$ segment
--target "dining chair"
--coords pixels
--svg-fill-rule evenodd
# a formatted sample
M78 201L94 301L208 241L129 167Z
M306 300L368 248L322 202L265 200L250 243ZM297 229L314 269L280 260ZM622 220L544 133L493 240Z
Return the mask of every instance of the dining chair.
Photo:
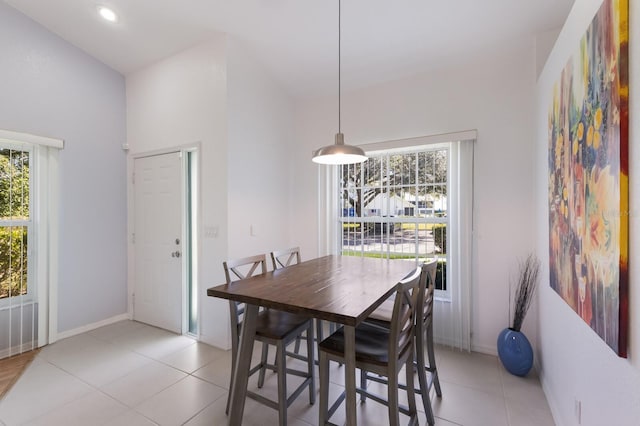
M271 260L272 260L273 270L284 268L288 266L297 264L301 262L301 258L300 251L299 247L288 248L288 249L272 251L270 254ZM299 354L300 346L300 342L302 338L306 340L306 336L297 336L294 349L294 354ZM317 337L322 335L317 333L321 331L321 330L316 331Z
M259 371L258 388L262 387L264 383L265 373L267 369L277 372L278 388L278 401L274 401L254 392L247 390L247 396L278 411L280 425L287 425L287 409L295 399L308 386L310 404L315 404L315 383L313 337L314 333L312 319L308 317L272 309L261 309L256 320L256 327L255 340L261 342L263 355L261 361L248 372L249 377ZM223 264L227 285L233 285L233 281L246 278L267 272L265 254L222 262ZM245 308L243 303L230 301L230 311L232 346L232 360L231 379L227 401L226 411L228 415L229 410L241 329ZM299 335L305 333L312 338L307 343L307 356L301 359L307 360L307 371L294 370L286 367L286 357L291 354L286 351L286 347L296 340ZM290 397L287 396L286 377L287 373L304 378L303 382L292 393ZM270 344L276 347L276 360L274 364L268 364L266 355Z
M438 260L434 260L421 264L421 279L418 294L418 312L423 313L416 315L416 326L414 331L415 339L415 352L414 367L418 375L419 387L413 390L421 395L422 401L428 424L432 426L435 422L430 396L430 389L434 387L438 398L442 395L435 358L433 332L433 307L436 275ZM393 301L387 300L367 318L365 322L388 328L391 323L391 312ZM366 389L368 380L386 384L386 379L369 374L365 371L361 371L361 387ZM400 389L405 389L407 385L400 384ZM361 394L361 400L366 399L365 395ZM425 362L425 355L428 361Z
M417 308L421 275L421 269L417 267L414 273L399 282L393 304L390 328L364 322L355 328L355 356L356 368L387 377L387 399L373 394L362 388L356 388L355 391L387 406L389 415L389 424L395 426L399 424L399 412L408 415L410 425L418 424L413 381L413 367L415 315L419 313ZM320 370L320 424L325 426L345 398L346 389L329 408L328 404L329 382L329 361L345 362L345 339L342 327L319 344ZM407 387L408 407L399 405L398 375L405 366Z
M299 247L294 247L286 249L272 251L270 254L272 260L273 270L276 270L297 264L301 262L301 256ZM323 338L324 332L322 320L315 319L316 327L316 332L315 341L320 342ZM301 336L296 339L296 343L294 349L294 354L299 354L300 344L301 339L306 339L306 336ZM334 323L329 323L329 333L333 333L335 331L336 327Z
M283 250L277 250L270 253L271 258L273 267L273 271L274 270L297 264L301 262L301 258L300 251L299 247L294 247Z

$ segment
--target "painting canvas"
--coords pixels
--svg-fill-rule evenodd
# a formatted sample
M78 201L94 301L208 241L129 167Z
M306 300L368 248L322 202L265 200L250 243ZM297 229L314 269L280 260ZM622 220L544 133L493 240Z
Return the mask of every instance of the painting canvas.
M550 243L550 285L583 320L621 357L627 357L628 297L628 88L628 0L605 0L602 4L554 86L549 114L549 221Z

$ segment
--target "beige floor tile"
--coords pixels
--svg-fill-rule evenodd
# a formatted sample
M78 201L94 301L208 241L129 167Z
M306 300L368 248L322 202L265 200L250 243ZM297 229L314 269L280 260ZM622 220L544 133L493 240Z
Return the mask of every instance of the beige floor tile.
M110 357L102 357L93 364L88 364L84 370L80 371L76 374L79 378L96 387L102 386L120 378L128 375L143 367L153 360L129 351L118 350L112 352Z
M131 327L124 332L118 334L112 338L111 343L138 353L158 360L191 344L196 343L193 339L175 334L165 330L143 324L143 326Z
M129 407L133 407L186 377L185 373L155 361L151 361L150 363L123 377L102 387L101 390L115 399Z
M97 424L124 425L183 424L195 425L227 424L229 418L224 414L231 366L231 354L157 328L131 321L122 321L84 334L65 339L44 348L12 390L0 403L0 426L12 426L31 421L35 424ZM515 377L506 372L495 356L462 352L438 346L436 356L443 394L440 400L432 390L431 399L436 417L436 426L481 425L502 426L553 425L553 419L535 371L524 378ZM297 426L318 424L319 394L319 378L316 366L316 403L310 406L307 390L303 391L288 410L288 423ZM244 425L278 424L277 411L248 399L243 420ZM388 424L387 408L369 400L357 406L358 423L375 426ZM335 399L344 388L344 367L330 363L330 400ZM266 384L260 392L274 400L277 394L276 374L268 371ZM331 420L335 423L344 423L345 413L343 403ZM287 384L289 392L303 379L289 375ZM289 359L288 368L306 369L306 363ZM373 383L368 387L383 396L386 392L386 386ZM417 402L420 424L427 424L419 396ZM255 344L252 358L254 363L260 359L261 344ZM256 390L257 375L249 380L249 388ZM406 394L400 391L400 402L406 404ZM276 350L272 348L270 358L272 362ZM401 425L408 419L401 415ZM355 374L359 384L359 372Z
M316 401L314 405L309 405L308 394L305 392L292 404L288 411L289 417L298 418L308 423L317 425L319 420L319 381L316 387ZM329 400L332 401L336 399L344 389L344 387L331 383L329 384ZM342 424L345 418L344 414L338 411L331 420L333 423Z
M105 423L104 422L104 426L153 426L157 424L134 410L130 410L125 412L120 415L113 418Z
M499 368L499 361L497 357L473 352L471 353L446 348L438 347L436 354L436 364L441 382L444 378L446 382L468 387L502 396L503 392Z
M187 422L184 426L199 426L220 425L224 425L228 423L228 418L225 413L226 403L226 392L223 397L219 398L214 402L201 411ZM247 424L244 421L243 424Z
M72 375L45 361L34 362L26 370L24 374L0 402L0 418L8 425L22 424L79 398L91 392L92 388L88 385Z
M190 374L191 373L217 359L224 357L227 351L221 350L200 342L196 342L196 343L167 356L161 359L162 362L175 368Z
M125 320L96 329L86 333L91 336L105 341L112 342L121 336L137 329L141 330L146 328L150 328L150 326L134 321Z
M228 390L231 372L231 351L223 351L223 353L205 366L195 371L192 375L200 378L225 389ZM261 344L258 343L254 345L254 349L252 357L252 365L256 365L261 360ZM275 353L274 349L272 348L269 357L270 362L273 362L273 356L271 353Z
M450 421L443 419L440 418L436 416L434 420L435 420L435 426L462 426L458 423L450 422ZM421 424L427 424L425 419L425 421L421 421L420 425Z
M208 382L216 385L228 391L231 372L231 356L230 352L211 362L193 373L193 376L200 378Z
M125 375L150 362L148 358L88 335L84 334L57 342L44 348L40 355L51 363L72 374L91 385L98 387Z
M267 370L264 384L262 388L258 388L258 372L249 378L248 389L276 402L278 394L277 375L274 371ZM287 377L287 395L289 396L303 383L304 378L289 374ZM296 401L301 400L308 404L309 404L309 398L308 385L297 398ZM320 383L316 383L314 394L315 396ZM295 367L289 364L286 366L289 368Z
M146 327L142 328L136 328L115 338L113 344L121 345L140 354L156 360L159 360L196 343L193 339L185 336L181 336L167 331L151 327Z
M188 376L154 396L148 399L136 408L139 413L161 425L181 425L196 415L203 409L218 399L226 395L226 390L194 377Z
M545 396L537 374L533 370L525 377L520 377L512 375L500 364L500 369L501 379L503 384L504 394L506 398L528 403L530 405L543 407L547 407L547 401Z
M100 424L121 414L127 410L126 406L103 394L97 391L92 391L91 393L58 408L25 424L29 426L80 426Z
M278 412L255 401L248 399L245 404L245 408L242 422L243 426L255 426L274 425L278 424ZM226 425L229 419L225 413L226 397L219 399L204 409L196 416L186 423L186 426L197 426ZM293 426L307 426L317 424L317 420L313 423L307 423L300 419L293 418L288 415L287 424Z
M58 358L81 352L87 347L91 347L98 344L105 343L88 334L82 334L63 339L42 348L39 355L47 360L52 361L56 360Z
M443 397L432 399L434 412L437 417L452 422L467 426L504 426L508 425L506 408L504 398L493 393L480 391L474 388L459 385L442 381L443 389Z
M506 403L509 421L509 425L526 426L554 426L555 424L551 413L548 407L537 404L532 404L525 401L518 401L507 399Z

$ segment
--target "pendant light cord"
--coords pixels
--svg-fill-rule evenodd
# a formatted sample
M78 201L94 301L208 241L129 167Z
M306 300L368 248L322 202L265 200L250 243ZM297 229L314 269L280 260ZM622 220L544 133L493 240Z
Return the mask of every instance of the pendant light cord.
M339 9L338 12L338 132L341 133L341 0L338 0Z

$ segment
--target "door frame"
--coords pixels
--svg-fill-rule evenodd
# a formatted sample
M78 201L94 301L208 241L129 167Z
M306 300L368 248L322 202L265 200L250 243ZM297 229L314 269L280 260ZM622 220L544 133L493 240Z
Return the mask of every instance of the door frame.
M200 225L200 172L201 142L182 145L161 149L132 153L127 156L127 197L128 201L127 218L127 253L129 261L127 271L127 316L133 321L134 313L133 305L135 286L135 269L136 265L134 241L135 225L135 196L134 181L135 159L167 154L181 153L181 241L185 242L182 247L181 266L181 278L182 307L181 330L182 334L189 334L198 337L199 333L189 333L190 302L189 297L189 284L192 289L191 293L197 295L198 284L200 275L198 257L200 241L198 237ZM187 188L189 181L187 163L187 153L194 154L196 165L191 177L191 188ZM195 206L191 210L188 204L187 194L190 190L192 201ZM199 331L199 314L196 321L197 327ZM195 309L198 310L199 304L196 298ZM190 215L191 227L187 220Z

